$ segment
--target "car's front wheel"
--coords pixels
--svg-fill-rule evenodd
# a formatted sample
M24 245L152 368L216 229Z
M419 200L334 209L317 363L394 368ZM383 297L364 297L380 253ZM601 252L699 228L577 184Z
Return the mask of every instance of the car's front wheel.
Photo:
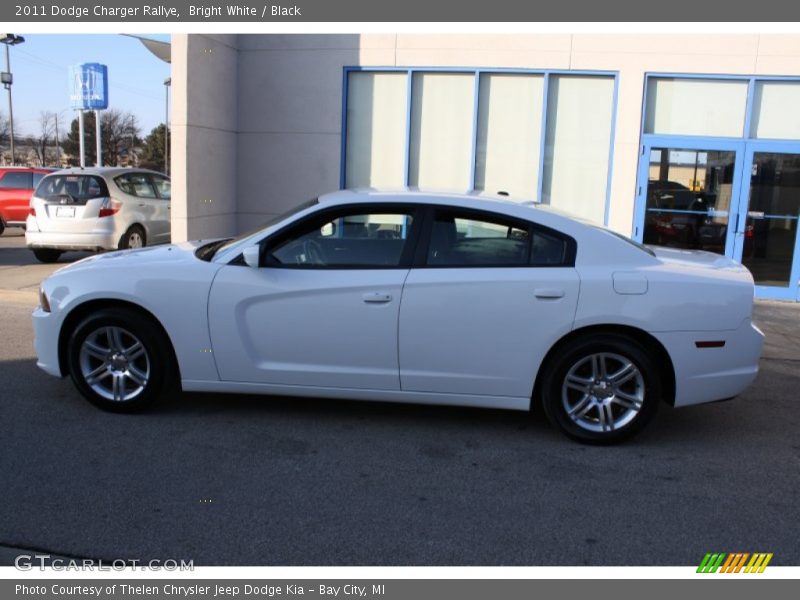
M101 310L85 318L74 330L69 340L68 353L70 376L81 393L91 402L102 409L117 412L131 412L143 409L149 406L173 388L175 370L169 340L159 326L146 316L125 308L113 308Z
M60 250L49 248L34 248L33 251L35 257L39 262L46 263L54 263L59 259L63 252Z
M662 395L663 385L660 372L647 349L629 337L610 334L595 334L568 341L547 365L542 388L543 394L542 401L544 410L550 422L574 439L590 443L614 443L630 437L640 431L655 414Z

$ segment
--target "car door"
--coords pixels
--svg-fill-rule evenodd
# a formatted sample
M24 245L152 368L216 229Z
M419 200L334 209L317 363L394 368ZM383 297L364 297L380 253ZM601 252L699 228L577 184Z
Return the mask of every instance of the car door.
M212 285L209 300L209 324L215 359L221 380L297 386L399 390L397 323L403 283L408 273L418 228L415 209L406 205L361 205L321 210L263 241L259 269L235 261L221 268Z
M166 203L158 195L149 174L144 172L133 172L123 174L115 179L117 185L125 195L120 198L125 204L125 217L131 223L126 223L126 227L131 224L138 222L146 228L147 234L146 245L155 245L167 241L169 234L169 215Z
M522 220L511 219L498 214L442 207L433 209L415 263L404 286L399 325L399 354L402 391L521 397L530 397L537 368L554 341L571 329L578 299L579 279L574 267L575 243L571 238Z

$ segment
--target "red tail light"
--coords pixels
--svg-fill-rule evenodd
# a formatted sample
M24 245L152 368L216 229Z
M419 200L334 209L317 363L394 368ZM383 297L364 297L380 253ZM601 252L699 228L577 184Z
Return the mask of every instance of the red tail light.
M99 218L111 216L115 214L119 211L121 207L121 203L113 199L107 198L102 204L98 214Z
M35 217L36 216L36 212L35 208L31 206L29 209L28 215L31 216Z
M748 225L745 230L745 237L748 238L752 238L754 235L753 227L752 225Z

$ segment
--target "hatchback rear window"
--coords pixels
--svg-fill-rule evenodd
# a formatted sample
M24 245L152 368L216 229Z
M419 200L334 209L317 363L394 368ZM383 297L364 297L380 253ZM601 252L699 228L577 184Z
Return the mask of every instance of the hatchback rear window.
M62 196L68 196L77 201L85 201L95 198L108 196L108 190L104 181L99 177L92 175L68 174L55 174L46 177L42 180L36 190L35 195L46 200L52 198Z

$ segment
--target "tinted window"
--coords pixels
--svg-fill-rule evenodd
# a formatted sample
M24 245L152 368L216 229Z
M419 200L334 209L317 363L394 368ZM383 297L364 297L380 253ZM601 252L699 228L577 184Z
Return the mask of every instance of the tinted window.
M32 189L32 176L30 172L17 172L11 171L5 173L0 181L0 188Z
M39 184L46 174L47 173L33 173L32 180L33 178L33 187L35 187Z
M559 266L566 265L569 261L568 257L569 247L565 238L554 233L548 233L534 228L532 236L531 259L530 264L534 266Z
M434 266L522 266L528 265L530 244L530 228L527 224L509 221L502 218L468 218L449 211L437 211L432 227L427 259L427 264Z
M128 173L117 177L114 180L120 190L126 194L144 198L157 198L155 189L148 175L143 173Z
M151 177L159 197L163 199L171 199L171 184L170 179L163 176L157 175L150 176Z
M321 268L330 267L395 267L400 265L413 219L411 211L405 212L344 213L329 213L327 217L313 217L291 232L268 253L267 264L279 266Z
M45 176L41 181L35 192L35 196L45 199L52 196L67 195L78 201L83 201L94 198L108 196L108 191L105 183L101 178L91 175L63 174Z

